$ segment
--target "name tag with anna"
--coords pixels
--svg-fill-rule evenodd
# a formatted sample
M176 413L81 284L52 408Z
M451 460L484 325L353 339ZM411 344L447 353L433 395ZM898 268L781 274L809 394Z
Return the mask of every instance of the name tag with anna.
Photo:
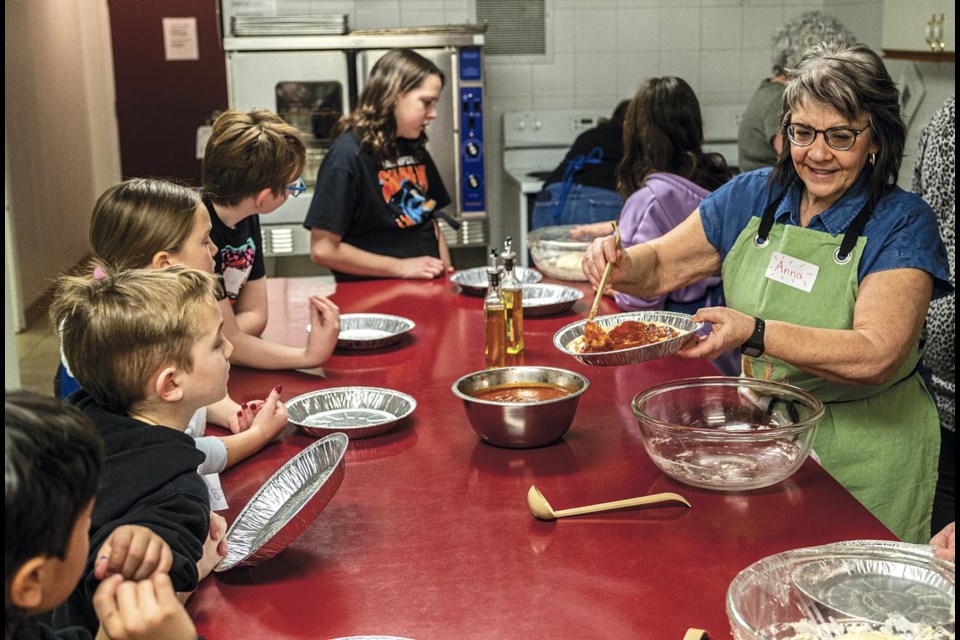
M773 252L765 274L766 278L770 279L806 292L811 291L818 275L819 267L815 265L778 252Z

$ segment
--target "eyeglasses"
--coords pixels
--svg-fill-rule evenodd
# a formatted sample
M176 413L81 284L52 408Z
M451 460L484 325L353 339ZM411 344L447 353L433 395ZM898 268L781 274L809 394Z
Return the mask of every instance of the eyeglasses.
M861 130L845 127L837 127L820 130L801 124L791 124L786 127L788 137L793 144L800 147L807 147L815 141L817 134L823 134L826 144L834 150L845 151L851 149L855 144L858 136L871 126L868 124Z
M298 177L298 179L294 183L287 186L286 189L294 199L306 191L306 186L305 182L302 177Z

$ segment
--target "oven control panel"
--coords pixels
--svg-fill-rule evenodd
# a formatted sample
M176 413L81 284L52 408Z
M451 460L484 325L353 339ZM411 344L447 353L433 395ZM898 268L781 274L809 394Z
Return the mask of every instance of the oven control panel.
M460 155L462 212L485 212L485 190L484 167L482 88L478 86L460 87Z

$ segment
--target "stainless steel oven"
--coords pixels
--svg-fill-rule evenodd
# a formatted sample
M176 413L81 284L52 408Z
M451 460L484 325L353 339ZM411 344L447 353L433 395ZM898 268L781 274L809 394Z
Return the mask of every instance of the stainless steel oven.
M307 163L303 176L309 189L302 197L291 199L273 213L261 217L266 257L309 255L310 232L302 227L313 193L317 171L331 142L331 130L338 118L352 109L374 63L391 48L411 48L435 63L447 77L436 118L428 130L428 147L453 202L445 211L453 220L453 224L440 223L450 248L486 246L488 225L484 168L484 96L482 60L482 33L392 33L386 29L383 34L302 36L291 35L224 37L230 107L246 110L258 107L273 110L302 131L308 142Z

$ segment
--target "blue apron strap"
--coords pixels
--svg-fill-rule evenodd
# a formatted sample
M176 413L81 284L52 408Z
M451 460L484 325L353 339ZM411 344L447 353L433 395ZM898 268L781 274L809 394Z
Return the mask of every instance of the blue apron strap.
M562 187L560 195L558 199L556 214L558 218L562 211L569 192L572 187L573 179L574 175L586 165L594 165L601 164L603 157L603 149L599 146L595 146L586 154L582 154L570 159L566 162L562 179Z

